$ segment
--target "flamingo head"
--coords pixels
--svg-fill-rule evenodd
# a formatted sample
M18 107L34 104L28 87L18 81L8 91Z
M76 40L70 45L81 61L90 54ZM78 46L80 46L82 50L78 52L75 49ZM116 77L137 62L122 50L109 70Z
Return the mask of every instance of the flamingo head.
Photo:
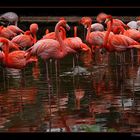
M2 44L8 44L8 39L4 38L5 37L0 37L0 47L4 45Z
M60 20L65 20L65 18L64 17L60 17L59 21Z
M107 14L103 13L99 13L96 18L97 22L99 22L100 23L105 21L107 16Z
M64 19L62 19L58 22L61 23L61 26L66 27L66 28L69 32L70 29L70 26L68 25L66 20Z
M82 17L80 21L81 24L85 26L85 28L88 28L92 23L92 19L89 17Z
M107 15L105 21L105 23L106 25L109 21L113 21L111 20L113 19L111 15Z
M30 30L32 34L36 34L36 33L38 30L38 24L34 23L33 22L30 26Z
M49 29L46 29L45 34L47 35L49 33Z

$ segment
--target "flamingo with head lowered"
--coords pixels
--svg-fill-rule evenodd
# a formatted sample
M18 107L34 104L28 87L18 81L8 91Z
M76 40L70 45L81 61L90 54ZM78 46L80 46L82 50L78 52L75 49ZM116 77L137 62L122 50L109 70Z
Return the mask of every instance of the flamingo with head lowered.
M28 52L18 50L10 52L9 51L9 46L10 44L7 39L3 38L0 38L0 46L4 45L3 46L3 52L1 52L2 62L5 66L6 67L10 68L21 69L25 68L26 65L31 62L36 62L37 60L38 59L34 57L34 58L31 57L27 59L26 57Z
M118 19L114 19L113 17L112 21L113 20L112 27L111 26L111 30L113 33L117 33L115 31L115 27L120 26L121 26L126 29L129 29L130 27L124 23L122 23L124 22ZM99 13L97 16L96 20L98 20L96 21L100 23L105 21L105 19L107 19L109 15L105 13ZM108 21L107 23L106 21L107 27L111 25L110 24L111 21Z
M14 37L11 41L17 44L22 48L25 48L30 47L35 43L36 43L37 40L36 35L36 34L38 30L38 25L36 23L32 23L30 26L30 32L29 30L27 31L23 34L18 35Z

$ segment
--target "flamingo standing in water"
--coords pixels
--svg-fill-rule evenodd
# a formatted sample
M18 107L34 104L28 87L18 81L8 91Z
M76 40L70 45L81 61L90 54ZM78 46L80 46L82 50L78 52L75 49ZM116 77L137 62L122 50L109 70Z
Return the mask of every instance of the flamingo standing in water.
M87 28L87 32L86 39L87 43L91 46L92 52L95 53L95 50L102 48L103 48L104 36L105 38L106 31L95 31L91 32L91 28L92 20L90 17L82 17L80 21L81 24L84 25L85 28ZM101 54L99 53L99 57L101 58L103 57L100 57ZM111 31L110 36L113 34ZM97 30L97 27L96 28Z
M83 56L83 60L85 64L86 65L90 65L90 64L92 61L92 56L91 49L84 43L83 42L81 39L82 38L77 37L77 26L74 26L74 37L70 37L66 38L66 32L64 32L64 37L65 35L64 39L65 37L64 42L65 44L77 52L76 55L77 59L78 62L78 55L77 55L79 52L83 52L87 55L84 57ZM73 62L73 67L74 65L74 60Z
M58 59L56 60L64 58L67 54L72 53L76 53L76 52L65 44L61 36L60 35L59 30L60 32L60 27L62 26L67 28L70 29L69 25L67 24L66 20L61 20L56 24L55 29L56 40L52 39L46 39L40 40L33 45L32 47L27 50L28 51L29 51L28 57L30 57L32 55L36 55L42 58L44 61L51 58L54 59ZM46 69L48 73L48 67L46 62Z
M116 32L120 31L120 33L124 35L129 37L138 42L140 42L140 32L139 31L135 29L131 29L125 30L122 26L118 26L116 29L117 31ZM132 61L133 63L133 50L131 50L131 55ZM140 53L140 51L137 52ZM138 57L138 59L139 59L139 58Z
M60 27L60 35L66 45L72 49L77 52L84 51L82 52L86 52L88 58L86 59L86 63L90 63L92 60L91 55L91 51L89 47L84 43L82 41L78 36L77 38L77 26L74 26L74 37L71 37L67 38L66 36L66 32L64 28L62 27ZM48 33L48 30L46 31L47 33L43 38L56 39L56 35L55 32ZM73 58L73 68L75 65L74 59Z
M18 50L14 51L9 53L9 41L8 43L7 39L3 38L0 38L1 45L3 44L5 49L3 50L4 54L2 54L2 61L5 66L9 68L21 69L25 68L26 65L31 62L36 62L37 59L32 59L28 58L28 59L26 58L27 54L27 52Z
M104 40L104 46L109 52L118 51L116 52L126 51L127 49L136 48L140 49L140 47L139 43L134 40L131 38L124 35L119 35L115 34L110 36L109 35L111 31L113 22L113 19L111 15L109 15L105 17L104 16L102 17L104 18L100 17L102 19L107 18L110 21L107 27L108 27L107 30Z

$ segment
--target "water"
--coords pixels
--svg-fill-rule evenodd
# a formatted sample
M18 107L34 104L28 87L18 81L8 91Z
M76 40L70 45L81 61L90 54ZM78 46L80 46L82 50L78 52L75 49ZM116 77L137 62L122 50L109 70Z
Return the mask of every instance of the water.
M103 56L102 60L99 60L99 56L97 54L94 64L88 68L81 60L82 54L79 59L79 65L77 64L73 69L72 59L72 55L67 56L59 62L59 66L57 74L56 73L54 60L48 60L47 62L49 66L49 81L47 78L45 63L40 59L38 65L30 64L23 70L8 69L0 67L0 132L140 132L140 93L140 76L139 57L136 50L134 50L134 62L132 65L130 58L130 53L128 50L125 54L125 61L120 62L118 54L117 61L114 52L108 56L107 54Z

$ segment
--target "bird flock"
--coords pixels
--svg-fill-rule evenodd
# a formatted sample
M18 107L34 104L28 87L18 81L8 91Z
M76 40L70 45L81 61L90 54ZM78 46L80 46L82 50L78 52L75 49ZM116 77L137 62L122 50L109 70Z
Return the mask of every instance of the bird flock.
M79 53L83 52L86 54L88 54L86 60L87 62L92 63L94 57L97 49L102 51L104 49L108 53L116 52L117 53L123 52L127 50L131 50L132 54L132 60L133 58L133 48L140 49L140 21L131 21L126 24L122 21L120 19L116 19L111 15L104 13L99 13L96 18L96 23L94 23L90 17L82 17L79 22L82 25L86 28L86 36L85 40L83 40L77 36L77 26L74 26L74 33L73 37L67 37L67 33L71 28L68 23L66 19L62 17L56 24L54 28L54 32L50 32L47 28L44 36L40 39L37 38L37 35L39 28L37 23L31 23L29 29L25 31L17 26L17 18L14 26L10 24L6 26L0 25L0 62L3 67L19 69L23 69L30 63L36 63L39 57L45 61L49 59L59 60L63 58L69 54L73 54L77 57Z

